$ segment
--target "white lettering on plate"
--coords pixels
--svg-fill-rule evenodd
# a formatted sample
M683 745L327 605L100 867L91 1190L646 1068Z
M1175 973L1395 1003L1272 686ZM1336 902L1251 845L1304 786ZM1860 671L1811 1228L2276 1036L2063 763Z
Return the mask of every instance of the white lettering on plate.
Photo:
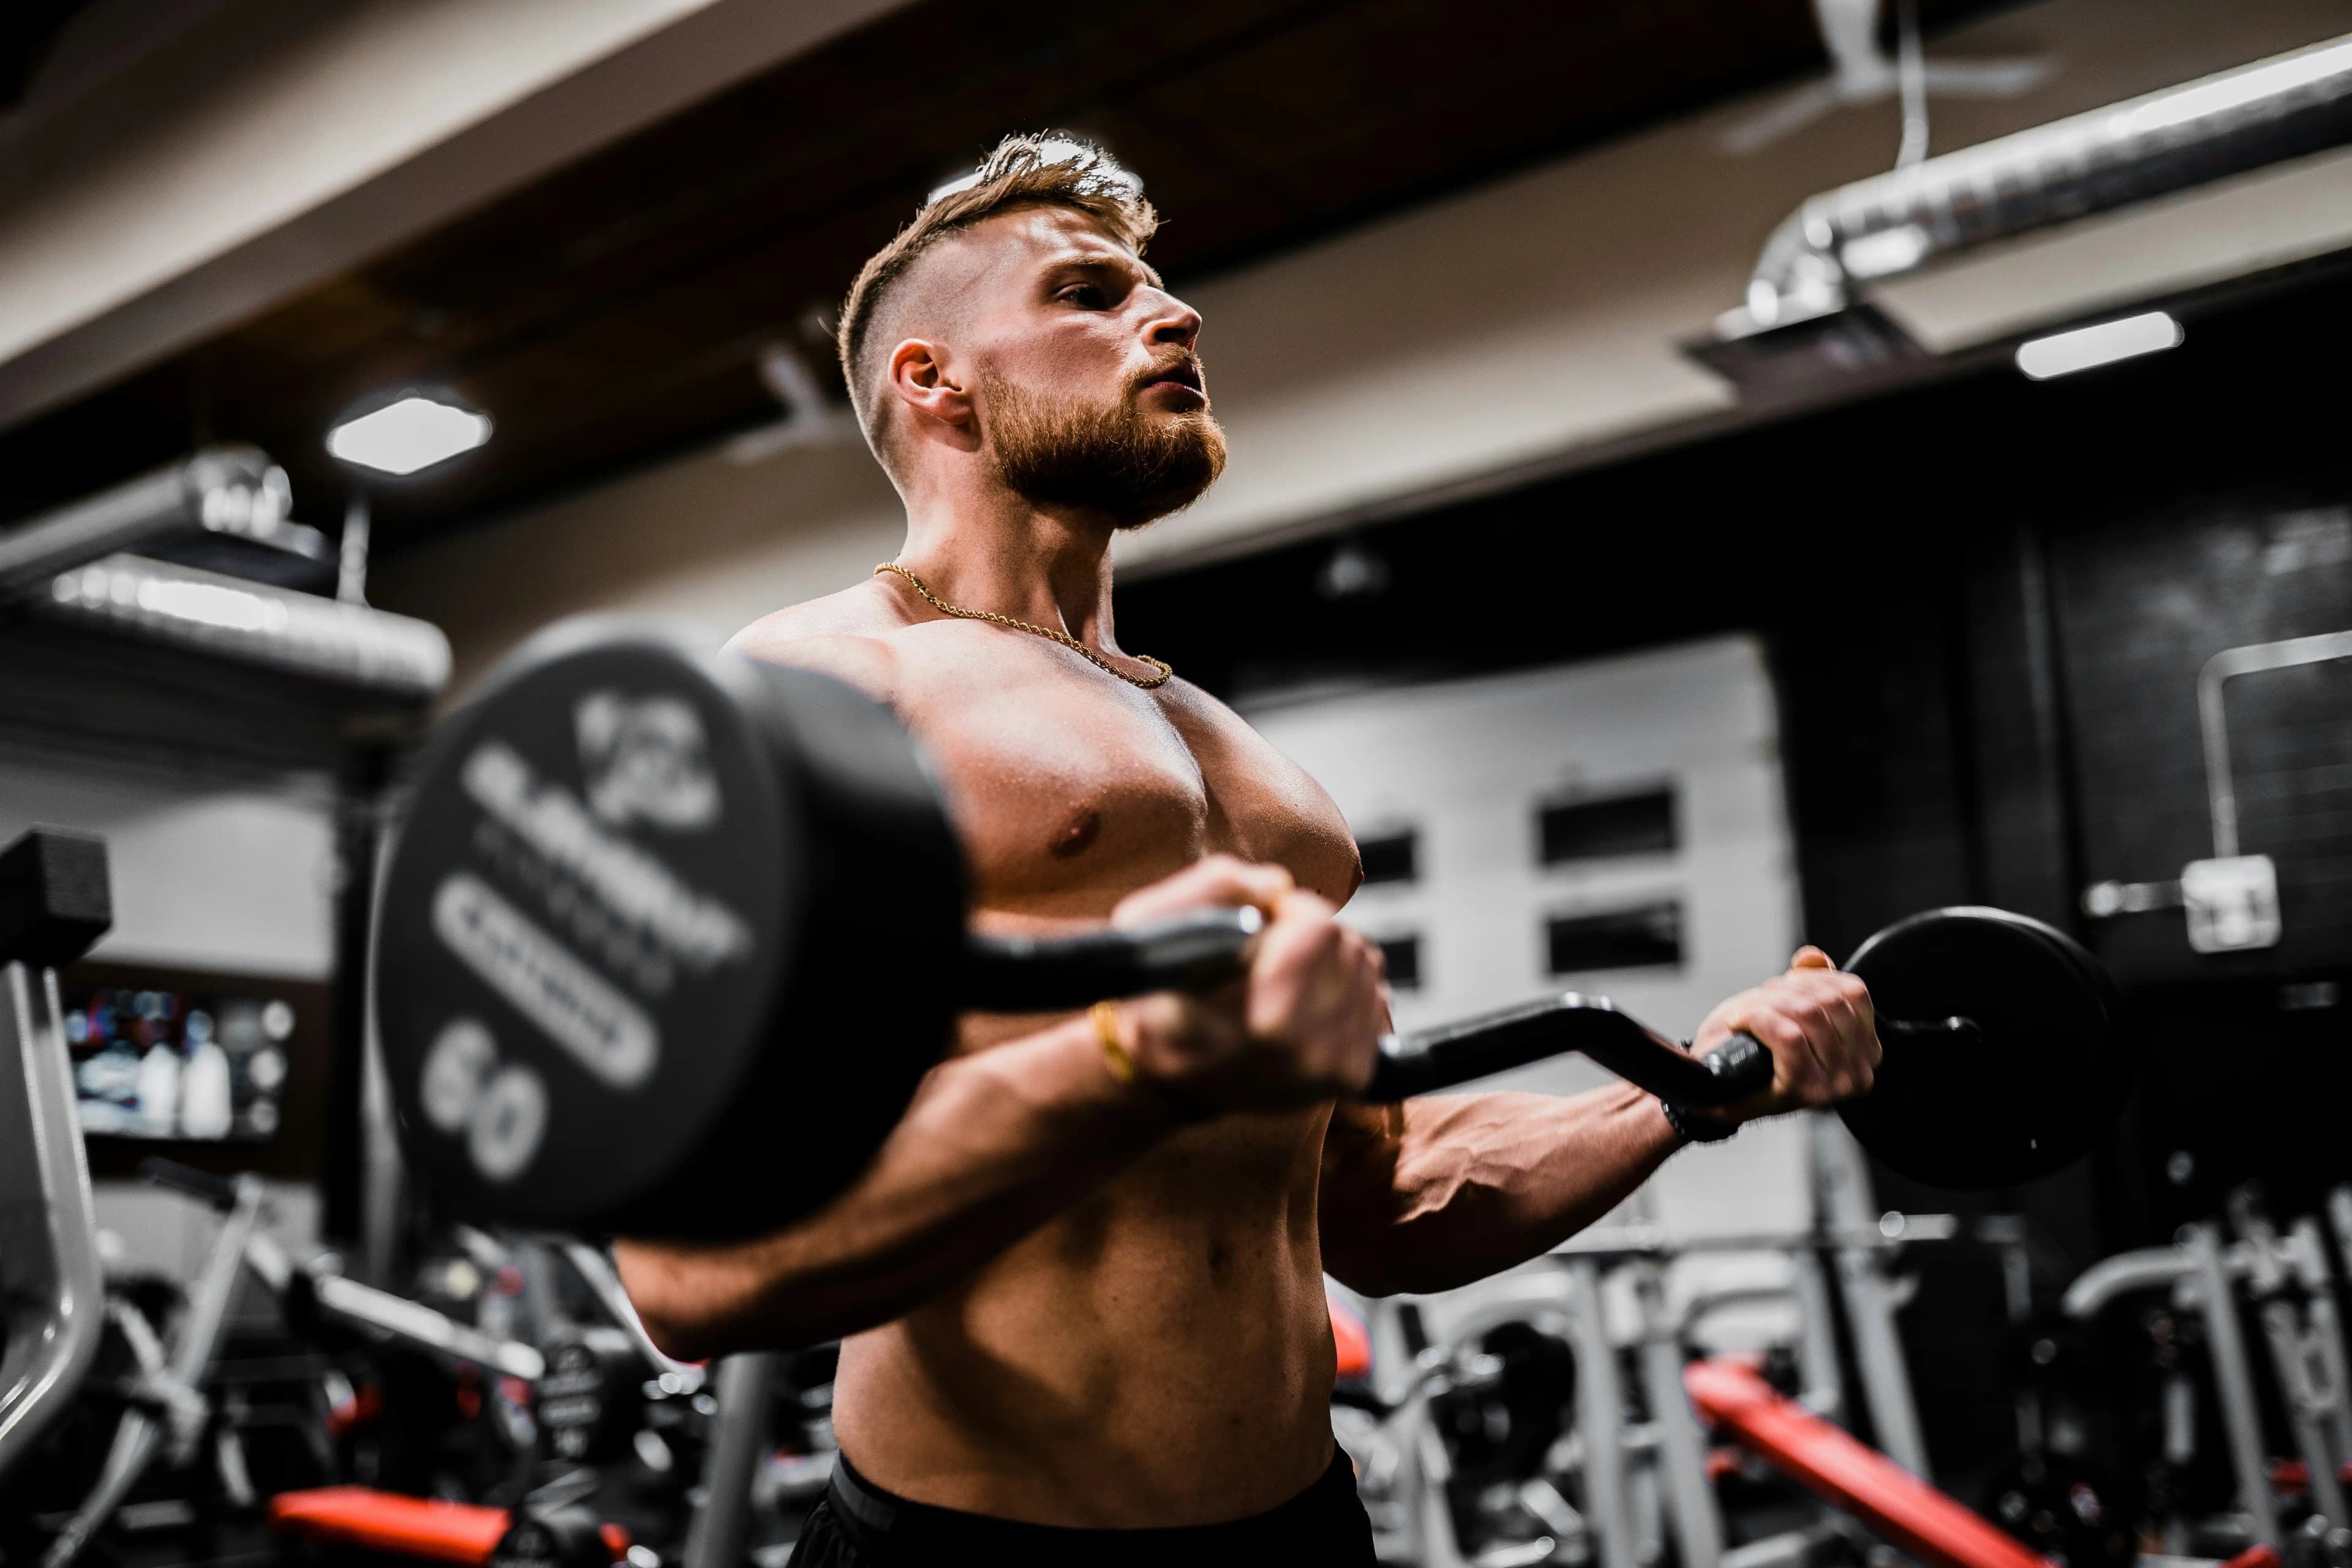
M627 1090L646 1079L658 1061L659 1037L654 1019L476 877L461 871L448 874L434 894L433 929L450 951L597 1078L615 1089Z
M588 778L587 801L598 817L619 827L639 818L674 831L691 832L717 826L723 808L717 777L709 763L702 723L692 703L671 693L632 699L607 689L586 694L574 707L574 728L582 765Z
M576 796L560 785L538 782L528 761L503 742L488 739L468 756L461 774L467 792L485 811L551 863L576 878L614 917L647 933L698 972L748 955L753 935L748 923L724 902L688 887L662 861L601 826Z

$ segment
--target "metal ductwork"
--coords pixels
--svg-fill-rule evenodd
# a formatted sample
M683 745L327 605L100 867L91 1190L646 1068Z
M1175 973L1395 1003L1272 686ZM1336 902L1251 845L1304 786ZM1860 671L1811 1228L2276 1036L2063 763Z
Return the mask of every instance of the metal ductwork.
M2352 139L2352 35L1967 148L1824 193L1807 200L1769 238L1749 282L1745 303L1717 320L1715 337L1723 345L1836 314L1853 305L1853 285L1901 275L1936 258L2350 142ZM1882 322L1864 335L1882 338L1892 325Z
M324 542L315 530L289 520L290 490L286 473L259 450L244 445L211 447L104 491L0 530L0 597L38 591L60 572L123 551L151 549L168 541L207 533L241 539L257 545L306 556L323 555Z
M357 689L405 706L423 706L437 696L451 673L451 648L439 628L423 620L172 563L119 553L56 575L35 610L45 618Z
M47 621L320 680L403 707L423 706L438 695L451 672L451 653L446 636L430 623L143 553L184 550L191 541L239 541L267 555L322 562L331 552L319 531L290 520L290 490L285 472L253 447L215 447L95 495L0 530L0 605Z

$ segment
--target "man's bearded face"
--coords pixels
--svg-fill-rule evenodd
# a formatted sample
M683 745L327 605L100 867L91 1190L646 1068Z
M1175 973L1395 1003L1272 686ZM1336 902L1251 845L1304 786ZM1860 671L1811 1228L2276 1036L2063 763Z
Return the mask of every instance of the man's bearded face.
M1138 404L1141 389L1164 373L1164 366L1123 388L1111 399L1098 401L1037 392L992 373L982 373L981 389L989 442L1002 479L1013 491L1037 505L1084 508L1107 513L1121 530L1139 527L1191 504L1220 476L1226 457L1223 433L1206 406L1177 413L1148 412Z

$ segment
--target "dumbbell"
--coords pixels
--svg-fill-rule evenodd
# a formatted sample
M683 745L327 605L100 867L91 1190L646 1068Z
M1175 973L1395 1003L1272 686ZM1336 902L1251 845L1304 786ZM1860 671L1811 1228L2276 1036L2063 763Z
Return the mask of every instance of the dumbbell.
M546 631L493 671L422 751L386 873L374 931L372 1001L405 1152L454 1205L484 1219L602 1234L748 1236L790 1224L834 1196L868 1163L966 1011L1045 1012L1160 989L1215 987L1243 973L1258 919L1253 910L1210 910L1149 928L1048 939L986 937L967 931L968 877L953 826L919 749L887 709L828 676L694 648L658 626L588 617ZM1901 921L1865 942L1849 963L1875 997L1886 1054L1874 1094L1843 1109L1856 1137L1895 1169L1942 1186L2003 1186L2055 1169L2084 1152L2115 1113L2128 1079L2112 987L2089 955L2054 929L1994 910L1942 910ZM1401 1100L1572 1049L1665 1099L1691 1107L1732 1104L1769 1084L1771 1061L1752 1040L1699 1058L1599 998L1568 993L1383 1043L1369 1100Z

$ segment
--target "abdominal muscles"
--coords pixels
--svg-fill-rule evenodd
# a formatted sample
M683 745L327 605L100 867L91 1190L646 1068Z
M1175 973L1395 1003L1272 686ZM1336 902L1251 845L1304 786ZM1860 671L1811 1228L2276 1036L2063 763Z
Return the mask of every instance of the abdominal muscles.
M1041 1522L1107 1529L1211 1522L1270 1509L1309 1485L1328 1463L1332 1351L1312 1213L1325 1111L1316 1112L1230 1118L1179 1134L952 1289L898 1321L845 1343L835 1402L843 1449L871 1480L919 1501Z

